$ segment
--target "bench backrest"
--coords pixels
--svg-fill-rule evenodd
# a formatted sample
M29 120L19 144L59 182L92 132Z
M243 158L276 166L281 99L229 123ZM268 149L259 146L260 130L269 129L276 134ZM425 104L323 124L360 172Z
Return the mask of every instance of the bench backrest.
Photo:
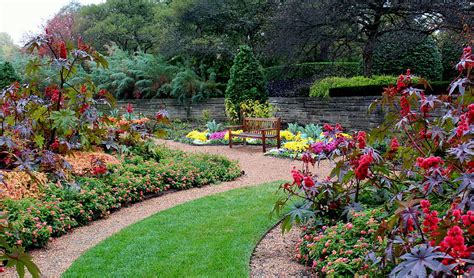
M260 130L265 129L275 129L278 131L274 131L267 133L270 134L277 134L281 128L281 119L279 118L244 118L243 123L243 130L244 132L255 133L260 133Z

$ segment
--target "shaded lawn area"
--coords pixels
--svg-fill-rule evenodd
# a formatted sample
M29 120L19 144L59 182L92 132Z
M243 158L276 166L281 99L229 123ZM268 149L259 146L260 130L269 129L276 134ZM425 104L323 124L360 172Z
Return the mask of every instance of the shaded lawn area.
M195 200L158 213L124 229L92 248L84 254L64 273L62 277L181 277L185 276L230 277L249 277L249 260L254 247L261 236L273 225L277 222L276 217L269 219L269 214L278 196L275 191L282 182L273 182L257 186L237 189Z

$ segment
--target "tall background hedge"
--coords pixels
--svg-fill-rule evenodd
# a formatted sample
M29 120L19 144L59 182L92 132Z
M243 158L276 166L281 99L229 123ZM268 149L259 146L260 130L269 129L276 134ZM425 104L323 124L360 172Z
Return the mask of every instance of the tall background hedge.
M398 32L388 35L384 35L375 48L374 55L373 73L376 75L390 74L388 75L398 75L402 73L407 69L411 69L411 73L433 81L442 79L443 71L442 58L440 50L436 42L433 37L417 33Z

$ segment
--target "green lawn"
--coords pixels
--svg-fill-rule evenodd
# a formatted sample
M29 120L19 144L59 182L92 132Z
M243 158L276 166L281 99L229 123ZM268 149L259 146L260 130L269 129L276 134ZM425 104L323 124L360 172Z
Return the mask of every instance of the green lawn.
M277 197L276 190L281 182L275 182L258 186L238 189L198 199L156 214L124 229L83 254L63 275L63 277L194 277L249 277L249 262L252 250L259 239L272 225L276 223L277 219L269 219L269 214Z

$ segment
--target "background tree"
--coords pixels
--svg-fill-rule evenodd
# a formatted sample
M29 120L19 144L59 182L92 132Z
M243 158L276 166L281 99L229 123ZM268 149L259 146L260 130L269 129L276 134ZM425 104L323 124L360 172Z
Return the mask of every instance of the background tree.
M17 53L19 49L18 48L14 43L12 39L8 34L4 32L0 32L0 60L9 60Z
M155 36L155 31L157 27L154 23L154 15L155 1L141 0L108 0L102 4L85 6L79 10L77 20L77 28L79 33L83 34L86 41L93 42L93 46L99 50L105 50L105 45L116 44L122 49L130 52L134 52L140 50L146 53L150 51L157 40Z
M294 37L299 37L291 47L298 47L300 52L312 50L324 52L327 46L335 53L339 49L351 49L355 46L361 48L364 75L368 76L372 75L373 55L377 42L382 35L404 30L429 34L442 28L448 28L461 29L467 17L462 16L469 12L470 7L466 1L455 1L448 3L444 1L399 1L371 0L364 1L281 1L274 18L280 28L276 30L280 33L280 39L291 41ZM283 37L284 33L292 37Z
M234 63L230 72L230 77L225 95L226 99L226 110L234 110L240 120L240 104L247 100L257 100L261 102L267 101L268 97L268 93L266 89L266 81L263 69L253 53L251 48L247 46L241 46L239 52L234 59Z

